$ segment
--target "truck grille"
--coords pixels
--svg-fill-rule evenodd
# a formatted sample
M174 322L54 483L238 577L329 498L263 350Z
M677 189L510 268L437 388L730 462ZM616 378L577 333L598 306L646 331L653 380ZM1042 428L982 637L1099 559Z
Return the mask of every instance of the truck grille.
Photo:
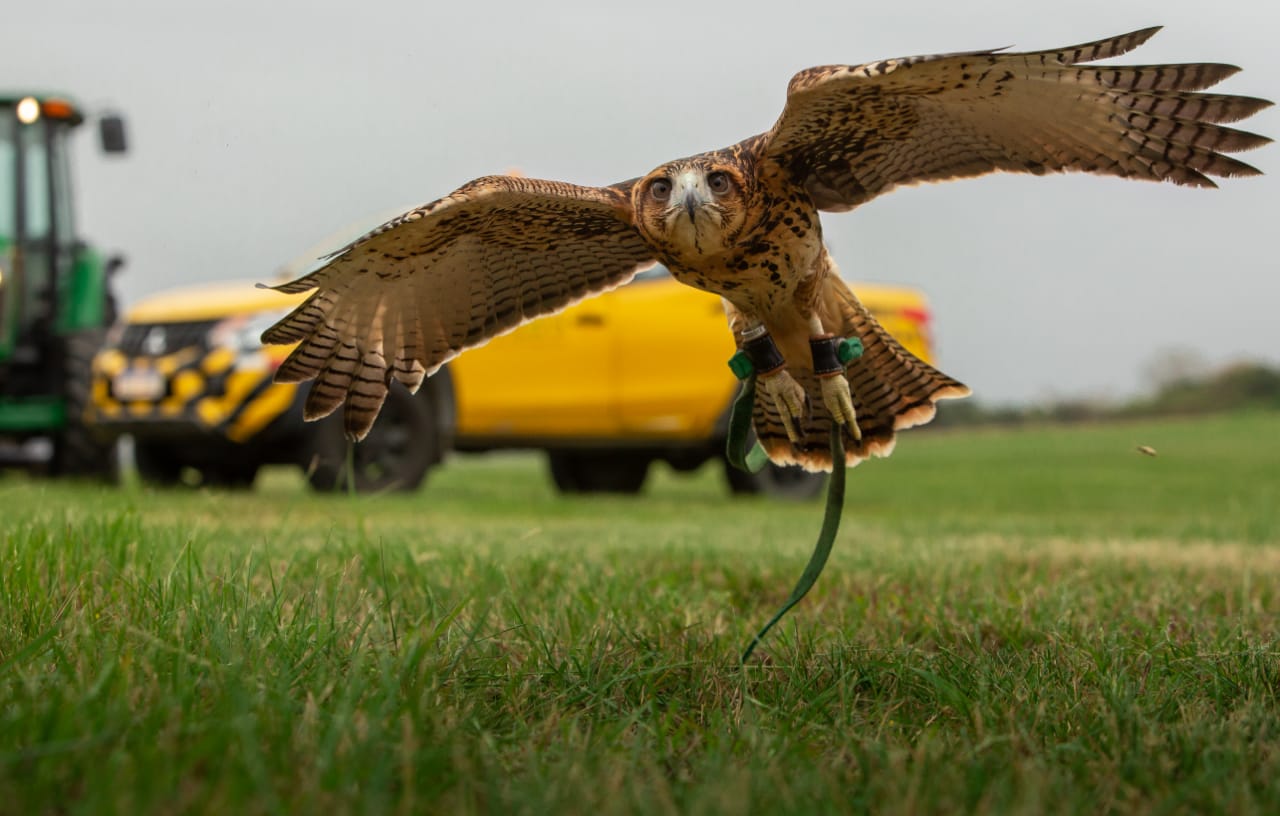
M204 348L207 344L207 336L217 321L182 322L137 324L127 325L119 345L120 351L129 356L161 356L194 346Z

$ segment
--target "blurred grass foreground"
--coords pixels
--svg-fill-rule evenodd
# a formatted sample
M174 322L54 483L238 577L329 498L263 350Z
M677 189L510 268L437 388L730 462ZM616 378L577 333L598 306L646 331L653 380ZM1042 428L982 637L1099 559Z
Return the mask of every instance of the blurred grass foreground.
M118 490L9 478L0 482L0 811L7 813L363 812L648 813L830 812L835 813L1280 813L1280 509L1280 411L1207 417L905 435L893 457L852 470L843 529L820 583L742 670L735 658L757 626L781 603L806 560L819 520L819 506L726 498L713 473L660 475L640 499L556 497L533 457L456 459L416 496L326 497L306 493L295 476L265 479L256 492Z

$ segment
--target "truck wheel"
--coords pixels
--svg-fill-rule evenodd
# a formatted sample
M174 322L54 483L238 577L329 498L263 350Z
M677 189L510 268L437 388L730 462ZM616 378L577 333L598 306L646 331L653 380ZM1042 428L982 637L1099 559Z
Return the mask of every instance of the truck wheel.
M754 474L739 470L722 458L723 467L731 492L738 495L752 495L759 494L776 498L800 501L813 499L821 493L827 481L826 474L807 471L797 466L779 466L770 462L760 471Z
M201 468L202 479L205 486L225 488L235 490L246 490L252 488L260 466L255 462L239 462L235 463L225 463L212 467Z
M644 453L627 451L547 451L553 481L559 491L566 494L585 493L608 493L631 494L639 492L645 481L652 457Z
M166 487L176 486L182 483L182 465L171 453L168 446L162 443L134 441L134 462L139 477L144 483Z
M436 461L439 442L432 401L426 394L412 395L397 382L392 384L379 416L365 439L355 444L349 470L347 453L348 445L340 416L334 415L316 423L311 447L302 464L307 469L308 479L313 488L320 491L347 490L350 484L359 493L391 490L412 491L420 487L432 462Z
M66 377L64 389L66 417L64 426L54 441L53 474L60 476L83 477L118 483L120 475L115 441L98 438L84 418L91 399L93 357L104 343L105 329L90 329L69 334L65 339L65 367Z

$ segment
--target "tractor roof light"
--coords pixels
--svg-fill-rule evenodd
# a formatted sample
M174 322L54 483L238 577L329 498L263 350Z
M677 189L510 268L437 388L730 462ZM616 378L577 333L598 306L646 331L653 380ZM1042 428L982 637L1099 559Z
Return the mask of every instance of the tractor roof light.
M73 105L68 100L57 98L50 98L44 100L41 106L41 111L43 115L49 118L67 120L78 120L78 115Z
M41 112L40 103L33 97L25 97L18 102L16 108L17 119L23 124L32 124L39 119Z

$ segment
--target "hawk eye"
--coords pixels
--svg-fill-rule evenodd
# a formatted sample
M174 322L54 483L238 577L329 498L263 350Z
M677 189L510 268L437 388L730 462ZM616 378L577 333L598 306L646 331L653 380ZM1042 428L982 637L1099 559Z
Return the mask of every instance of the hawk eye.
M649 191L654 199L660 201L665 201L669 199L671 194L672 188L671 182L665 178L660 178L655 180L650 184Z
M709 188L713 193L720 194L727 193L730 189L730 180L727 174L723 172L712 172L707 177L707 183Z

